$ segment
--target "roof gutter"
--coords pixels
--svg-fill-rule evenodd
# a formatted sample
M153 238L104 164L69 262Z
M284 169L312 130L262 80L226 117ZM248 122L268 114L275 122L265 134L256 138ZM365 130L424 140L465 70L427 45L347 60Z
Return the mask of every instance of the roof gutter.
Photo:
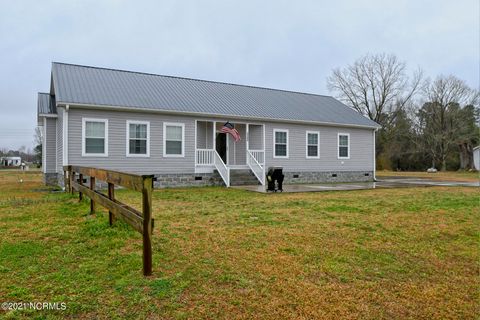
M44 123L43 119L52 118L56 118L58 117L57 114L51 114L37 113L37 126L43 126L44 124Z
M76 108L87 109L105 109L117 111L124 111L148 113L156 113L191 116L196 116L220 118L239 119L243 120L268 121L287 123L307 124L340 127L351 127L377 130L382 127L379 125L375 126L348 124L315 121L299 120L288 119L255 117L249 116L244 116L221 114L204 113L200 112L177 111L160 109L155 109L136 107L113 106L107 105L86 104L82 104L57 101L57 107L67 106Z
M38 117L55 118L59 117L58 116L57 114L47 114L42 113L38 114Z

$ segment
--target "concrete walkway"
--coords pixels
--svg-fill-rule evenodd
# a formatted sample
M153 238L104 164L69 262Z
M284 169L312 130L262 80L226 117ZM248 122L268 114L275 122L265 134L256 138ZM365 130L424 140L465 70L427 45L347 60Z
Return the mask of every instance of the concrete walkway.
M443 181L438 181L424 178L410 177L379 177L376 182L341 183L309 184L291 184L283 186L283 192L310 192L327 191L350 190L374 189L381 188L394 188L417 187L445 186L458 187L480 187L480 182ZM234 186L234 188L257 192L266 193L265 187L260 185L248 185L246 186Z

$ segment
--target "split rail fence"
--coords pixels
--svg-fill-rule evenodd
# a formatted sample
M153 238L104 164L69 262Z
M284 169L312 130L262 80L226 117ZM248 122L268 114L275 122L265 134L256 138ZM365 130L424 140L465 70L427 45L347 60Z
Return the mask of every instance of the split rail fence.
M146 277L152 274L152 231L154 221L152 217L152 198L154 175L137 175L89 167L68 165L63 167L64 173L65 191L73 194L75 190L79 192L79 200L81 201L84 195L90 198L90 212L94 214L96 204L98 203L109 210L109 222L111 226L115 219L120 219L130 225L137 231L143 235L143 273ZM143 193L142 194L142 212L139 211L115 199L115 185ZM108 185L108 194L106 195L96 189L96 181L105 181ZM86 177L90 178L89 185L85 185Z

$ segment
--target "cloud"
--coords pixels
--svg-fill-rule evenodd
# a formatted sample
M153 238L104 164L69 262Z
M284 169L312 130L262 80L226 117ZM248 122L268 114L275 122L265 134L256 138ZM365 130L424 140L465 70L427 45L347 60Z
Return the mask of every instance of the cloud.
M346 65L367 52L381 52L394 53L412 69L421 66L429 76L452 73L465 80L473 87L479 87L479 4L476 0L450 1L280 1L120 1L113 0L91 1L33 1L0 2L0 147L16 148L22 145L30 146L36 121L36 92L49 90L51 61L59 61L198 78L326 94L326 78L334 67ZM14 128L24 128L21 132Z

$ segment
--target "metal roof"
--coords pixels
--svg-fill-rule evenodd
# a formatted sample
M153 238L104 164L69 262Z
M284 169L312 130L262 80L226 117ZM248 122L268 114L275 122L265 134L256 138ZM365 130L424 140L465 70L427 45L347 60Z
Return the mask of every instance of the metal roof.
M51 97L49 93L38 93L38 99L37 104L38 110L38 114L55 114L57 113L55 104L54 97Z
M209 115L239 117L249 117L259 119L265 119L312 122L371 127L379 127L379 125L330 96L312 94L233 84L120 70L60 63L54 62L52 66L52 73L55 96L57 104L69 104L122 107L172 112L195 113Z
M49 115L56 116L57 112L57 110L55 101L55 97L50 95L49 93L38 93L37 106L37 121L38 125L43 125L42 121L43 121L41 117L43 116Z

